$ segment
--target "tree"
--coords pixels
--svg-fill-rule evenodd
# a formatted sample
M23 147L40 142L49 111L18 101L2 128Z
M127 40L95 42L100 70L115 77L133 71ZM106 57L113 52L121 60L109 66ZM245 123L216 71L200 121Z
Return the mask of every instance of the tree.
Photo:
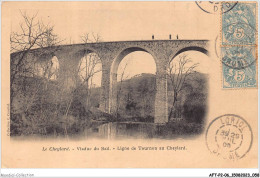
M38 17L38 13L31 16L27 15L26 11L24 12L20 11L23 21L19 24L20 26L19 30L15 32L12 30L10 38L11 49L11 53L13 53L11 64L11 81L10 85L11 89L11 103L14 95L14 86L13 86L17 79L21 79L20 75L21 76L34 76L36 71L35 70L35 66L36 60L32 59L30 55L31 50L35 48L41 48L55 46L61 42L58 37L54 32L54 26L48 25L50 24L45 25Z
M54 27L49 24L45 25L38 17L38 13L35 14L31 16L27 15L27 14L26 10L25 12L20 11L23 20L20 24L19 23L20 27L19 31L15 32L13 32L12 30L10 39L11 45L11 52L24 51L24 52L34 48L40 48L52 46L59 44L61 42L58 37L59 36L54 33Z
M85 43L95 43L103 41L102 40L101 36L97 33L95 34L93 31L90 35L90 33L85 33L84 35L80 36L82 41Z
M89 107L91 95L91 89L95 87L93 84L93 79L96 74L102 71L102 66L100 57L97 54L90 51L88 51L88 53L82 59L80 63L79 73L81 81L84 83L85 90L87 97L86 106ZM87 43L96 43L101 41L101 36L92 32L90 35L90 33L86 33L83 35L81 37L82 42Z
M93 84L93 79L95 75L102 71L101 62L101 60L97 54L93 53L89 53L85 55L80 62L78 74L79 74L81 82L83 83L79 84L84 87L84 89L86 96L87 100L86 103L86 107L89 107L91 94L92 89L96 87L94 83Z
M184 89L186 81L189 79L189 76L196 72L195 69L199 64L198 63L192 64L192 60L185 55L181 55L177 61L173 63L170 63L169 67L168 68L167 74L170 80L172 89L174 93L173 100L168 118L170 119L172 116L174 109L176 109L176 103L178 100L178 96L180 92Z
M39 48L37 56L41 56L47 53L52 53L57 49L53 47L61 42L58 37L54 32L54 26L44 24L42 20L39 20L38 13L30 16L26 11L20 12L22 20L17 31L11 31L10 40L11 50L11 78L10 85L11 95L10 99L11 103L11 127L15 127L19 130L20 128L20 133L32 134L38 132L47 133L48 122L50 123L51 114L59 113L53 110L57 108L49 102L50 97L46 94L52 95L49 92L55 87L49 81L57 72L53 65L52 61L48 60L44 62L37 60L32 52L32 49Z

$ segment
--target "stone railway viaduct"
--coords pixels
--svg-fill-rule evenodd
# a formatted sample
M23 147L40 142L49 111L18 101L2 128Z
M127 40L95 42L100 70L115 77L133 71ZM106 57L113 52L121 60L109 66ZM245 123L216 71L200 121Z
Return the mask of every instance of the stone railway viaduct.
M117 90L116 86L117 80L117 72L119 64L123 58L131 52L140 51L146 52L152 55L156 64L156 89L154 122L159 124L168 122L167 90L167 67L174 57L183 52L193 50L201 52L208 55L209 40L153 40L149 41L128 41L108 42L90 43L82 44L64 45L43 49L43 48L31 50L37 60L44 60L48 55L50 60L55 55L59 61L59 71L63 71L68 75L57 78L64 81L64 77L71 78L69 77L75 76L72 71L76 72L80 61L83 56L89 53L95 53L100 57L102 64L101 98L100 99L100 109L105 112L110 113L115 112ZM42 55L42 53L47 53L49 54ZM11 54L11 59L13 58L13 54Z

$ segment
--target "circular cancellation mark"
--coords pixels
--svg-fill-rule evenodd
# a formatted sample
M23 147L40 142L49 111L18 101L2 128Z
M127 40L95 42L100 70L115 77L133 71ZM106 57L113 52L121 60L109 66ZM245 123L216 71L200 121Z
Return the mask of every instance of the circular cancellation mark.
M237 3L239 2L235 1L237 2L223 2L221 5L221 1L197 1L195 2L198 7L203 11L210 14L214 14L216 13L222 8L223 13L225 13L229 11L234 8Z
M227 114L218 117L212 121L207 129L206 134L206 144L210 152L225 159L235 160L243 158L247 154L251 148L253 140L252 130L249 124L241 117L237 115L231 114Z

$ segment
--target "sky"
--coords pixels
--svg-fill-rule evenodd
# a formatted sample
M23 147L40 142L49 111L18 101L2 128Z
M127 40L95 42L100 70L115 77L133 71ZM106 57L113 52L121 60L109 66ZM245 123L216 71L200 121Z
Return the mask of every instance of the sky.
M117 80L120 81L122 73L123 73L124 69L125 69L123 80L128 79L138 74L146 73L155 74L156 74L156 65L154 60L152 56L146 52L142 52L138 51L140 52L135 52L131 53L124 58L119 65L118 71L118 75ZM178 61L179 57L183 55L187 55L187 57L191 59L192 62L187 65L186 67L190 67L188 66L197 63L199 63L198 67L195 70L198 72L204 73L208 73L208 67L209 61L208 63L209 58L208 56L202 53L194 51L190 51L188 52L184 52L177 56L172 60L171 65L175 63L177 67L178 65ZM125 68L126 64L128 66ZM131 71L135 71L134 73Z
M106 2L98 3L100 2L62 3L57 3L53 2L48 5L41 3L29 4L24 4L11 11L11 30L15 31L19 30L19 24L22 20L20 13L26 11L28 15L38 12L38 16L45 24L49 23L54 25L54 31L62 39L64 44L77 43L82 43L80 36L86 33L92 33L101 35L102 41L119 41L142 40L150 40L154 34L155 39L168 39L170 33L173 40L178 33L179 39L210 39L212 37L208 30L215 22L210 16L206 16L204 12L193 2ZM151 73L155 74L156 68L153 58L148 54L144 52L133 52L125 57L119 65L118 73L119 75L127 62L127 68L128 78L141 73ZM188 52L188 54L195 63L200 62L202 71L206 73L205 68L207 68L207 56L198 52ZM101 73L96 80L101 80Z
M171 2L141 2L143 3L135 2L105 2L101 3L95 2L87 2L79 4L75 3L67 3L63 2L63 6L55 6L54 2L52 6L48 5L39 5L33 6L32 4L24 5L12 10L12 18L11 22L12 30L17 30L22 19L20 14L20 10L29 14L33 14L38 11L38 17L42 19L44 22L52 24L55 26L55 32L68 43L71 41L74 43L81 43L80 36L86 33L96 32L102 37L103 41L144 40L150 40L153 34L156 39L168 39L170 33L174 38L178 33L179 39L207 39L211 35L206 33L206 30L215 23L209 20L211 19L205 18L205 13L193 2Z

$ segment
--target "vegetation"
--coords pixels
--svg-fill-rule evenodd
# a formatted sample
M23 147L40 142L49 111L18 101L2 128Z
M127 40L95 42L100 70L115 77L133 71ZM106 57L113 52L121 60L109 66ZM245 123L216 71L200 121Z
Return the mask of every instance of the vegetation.
M91 106L86 108L86 101L87 93L83 86L74 91L70 107L68 108L68 98L63 97L64 91L61 92L56 81L50 81L44 85L48 87L40 87L40 89L36 86L43 86L44 79L27 78L28 86L24 95L18 95L22 97L14 100L15 108L14 106L12 114L11 130L14 135L27 134L38 134L65 135L66 132L69 134L76 134L81 132L84 127L89 127L94 121L98 121L103 117L105 122L123 122L127 121L136 122L153 122L155 94L155 75L151 74L143 74L140 76L129 79L122 82L122 87L120 101L119 113L120 117L117 119L98 110L99 104L100 88L96 88L92 89L90 99ZM189 128L193 125L195 130L202 126L206 112L207 80L207 74L195 73L193 78L188 81L179 97L179 108L181 109L182 121L177 121L173 117L168 125L173 130L181 130L189 132ZM32 99L31 93L35 95L33 102L29 100ZM169 95L173 92L169 84ZM173 102L170 97L169 99L169 104ZM176 126L182 123L186 123L179 127ZM33 103L30 105L26 105L23 103ZM20 101L20 105L16 103ZM28 109L24 109L25 105ZM67 129L65 133L65 125ZM63 117L67 115L67 118Z
M116 116L104 113L99 110L99 101L101 89L94 87L92 80L94 75L102 70L97 66L101 64L101 60L97 55L87 51L84 58L80 61L83 67L80 65L77 71L72 71L73 75L67 79L65 71L58 68L58 64L54 64L56 56L53 55L56 49L55 45L59 44L60 40L54 32L54 27L43 23L37 20L37 14L30 17L25 13L20 12L24 21L21 23L19 32L12 32L10 40L11 44L11 83L11 135L44 135L61 136L76 135L81 133L87 128L91 128L109 122L148 122L152 123L154 120L154 106L156 91L156 77L152 74L143 74L124 81L122 73L121 79L117 84L118 88ZM170 66L168 74L168 89L169 123L163 126L165 135L178 134L190 134L199 133L203 127L204 118L206 113L207 91L207 76L194 71L197 64L186 67L190 60L185 56L179 58L179 66ZM102 38L92 33L92 38L88 33L81 37L85 43L92 42L97 42ZM34 48L40 48L40 53L36 55L32 52ZM37 60L35 56L40 56L41 61ZM64 76L64 80L58 79Z

